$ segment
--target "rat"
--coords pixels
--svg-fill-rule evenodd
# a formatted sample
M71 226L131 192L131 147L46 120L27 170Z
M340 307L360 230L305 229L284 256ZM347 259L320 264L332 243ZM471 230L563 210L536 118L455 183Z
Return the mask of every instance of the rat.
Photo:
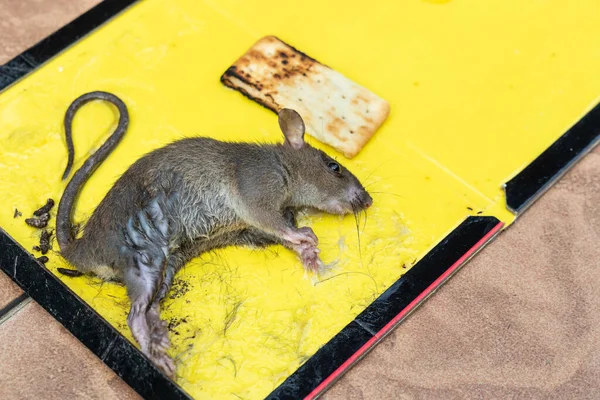
M187 262L205 252L229 246L265 247L279 244L296 253L307 270L319 272L325 266L319 258L318 239L311 227L297 227L296 212L307 208L340 215L360 212L371 206L373 200L360 182L350 171L324 152L309 145L304 140L305 126L302 118L295 110L284 108L278 113L278 124L284 136L283 143L262 143L226 142L206 137L184 138L150 152L137 160L119 177L85 223L81 236L76 238L72 222L73 208L82 187L94 171L111 153L126 133L129 123L128 109L121 99L109 92L93 91L82 95L72 102L63 118L69 159L62 180L68 177L73 166L74 154L72 135L72 121L78 109L92 100L104 101L118 108L119 118L116 129L94 154L89 157L68 182L59 204L56 220L56 236L61 255L75 270L61 269L63 273L73 276L91 275L125 284L131 304L127 322L133 336L146 356L169 377L174 378L175 365L167 353L170 345L166 323L160 317L160 304L169 291L175 275Z

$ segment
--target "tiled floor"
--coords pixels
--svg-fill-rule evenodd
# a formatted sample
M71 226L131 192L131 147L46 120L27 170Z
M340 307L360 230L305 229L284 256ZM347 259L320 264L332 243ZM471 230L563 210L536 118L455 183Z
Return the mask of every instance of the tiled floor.
M600 227L600 148L587 157L524 215L520 220L479 255L351 371L325 396L329 399L404 398L521 398L600 399L600 290ZM35 303L27 301L0 320L0 399L132 399L137 397L129 387ZM0 62L6 61L93 5L99 0L0 0ZM0 272L0 309L21 294L20 290Z
M0 365L2 369L2 384L0 384L0 399L74 399L78 398L95 399L134 399L138 396L92 353L84 347L64 328L59 324L36 303L29 300L26 304L0 325Z

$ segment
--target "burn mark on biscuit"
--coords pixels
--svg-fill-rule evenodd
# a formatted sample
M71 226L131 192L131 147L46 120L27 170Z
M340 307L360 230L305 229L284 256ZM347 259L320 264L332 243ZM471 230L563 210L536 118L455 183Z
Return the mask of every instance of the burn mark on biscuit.
M274 105L278 106L277 102L275 100L272 95L272 94L269 93L265 93L265 96L269 98Z
M225 84L224 79L225 79L229 77L234 77L245 83L250 85L252 84L246 77L241 74L238 74L237 69L235 66L231 66L221 77L221 82ZM249 78L249 74L245 74L248 76Z
M318 63L324 66L326 66L325 64L321 63L315 59L302 52L285 42L279 38L275 36L270 36L268 40L272 42L274 41L278 41L280 42L289 48L292 52L292 56L293 58L294 54L295 53L301 56L301 60L304 61L307 59L313 62Z
M235 71L236 71L235 67L231 67L222 75L220 79L221 83L228 87L237 91L250 100L255 102L264 107L276 113L278 113L277 104L273 105L267 103L261 99L253 96L246 90L240 87L234 83L232 79L237 79L247 84L252 87L256 86L244 78L239 76Z
M318 90L325 82L321 75L322 67L330 68L274 36L269 36L260 40L250 49L229 69L222 75L221 82L228 87L232 88L251 100L276 113L282 108L275 100L279 88L289 84L297 84L310 85L313 90ZM321 120L318 124L321 131L326 131L334 137L336 142L347 142L339 146L346 151L341 150L349 159L355 154L356 150L352 150L348 145L372 136L372 129L379 114L370 112L371 115L365 115L372 101L372 96L370 92L359 87L357 92L326 96L325 102L331 106L331 99L335 98L343 100L343 104L352 104L359 116L357 120L346 113L337 113L335 108L329 110L325 121ZM303 98L296 97L298 103L303 102ZM324 121L326 126L321 125ZM312 72L316 70L316 75ZM378 111L374 109L368 111Z
M267 58L264 54L257 50L250 50L248 53L248 57L251 58L262 60L268 59Z

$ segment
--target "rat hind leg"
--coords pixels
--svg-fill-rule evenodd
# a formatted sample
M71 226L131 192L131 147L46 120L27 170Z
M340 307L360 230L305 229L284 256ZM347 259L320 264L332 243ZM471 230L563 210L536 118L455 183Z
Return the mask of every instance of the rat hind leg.
M160 273L151 270L154 265L146 265L136 260L136 267L132 267L125 275L125 282L127 286L128 294L131 301L131 306L127 321L129 327L135 340L139 343L142 353L146 355L154 364L165 372L169 376L173 376L175 369L174 363L168 355L167 350L169 346L169 340L165 329L157 329L162 327L159 323L164 323L159 317L157 321L153 315L149 315L153 298L160 283ZM160 311L156 310L157 315Z
M162 301L166 296L170 290L172 285L174 276L188 260L181 251L177 251L169 254L164 271L164 276L147 312L146 317L149 329L151 343L153 343L153 350L166 353L170 345L167 326L166 322L160 318L160 305Z
M161 207L159 199L155 199L143 210L129 220L125 233L126 245L123 252L130 255L131 262L130 267L126 269L124 277L131 303L131 309L127 320L133 336L140 346L143 353L169 376L174 376L175 367L173 362L167 353L170 344L165 323L160 318L160 312L158 304L154 305L158 293L163 284L168 266L168 222Z

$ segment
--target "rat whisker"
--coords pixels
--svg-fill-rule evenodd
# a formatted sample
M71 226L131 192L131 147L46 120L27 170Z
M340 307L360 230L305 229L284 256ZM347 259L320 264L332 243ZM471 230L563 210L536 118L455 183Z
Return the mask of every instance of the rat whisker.
M371 191L368 193L375 194L384 194L394 196L401 198L405 198L405 197L398 194L393 193L389 192L375 191Z
M361 261L361 265L362 263L362 250L361 246L360 227L360 213L355 208L354 215L356 225L357 237L358 247L359 253L359 257Z
M365 182L380 168L386 163L390 161L391 160L388 160L383 162L373 169L362 181Z
M382 181L394 178L403 178L406 176L402 175L393 175L391 176L383 177L374 181L364 185L365 188L369 187L373 185Z

